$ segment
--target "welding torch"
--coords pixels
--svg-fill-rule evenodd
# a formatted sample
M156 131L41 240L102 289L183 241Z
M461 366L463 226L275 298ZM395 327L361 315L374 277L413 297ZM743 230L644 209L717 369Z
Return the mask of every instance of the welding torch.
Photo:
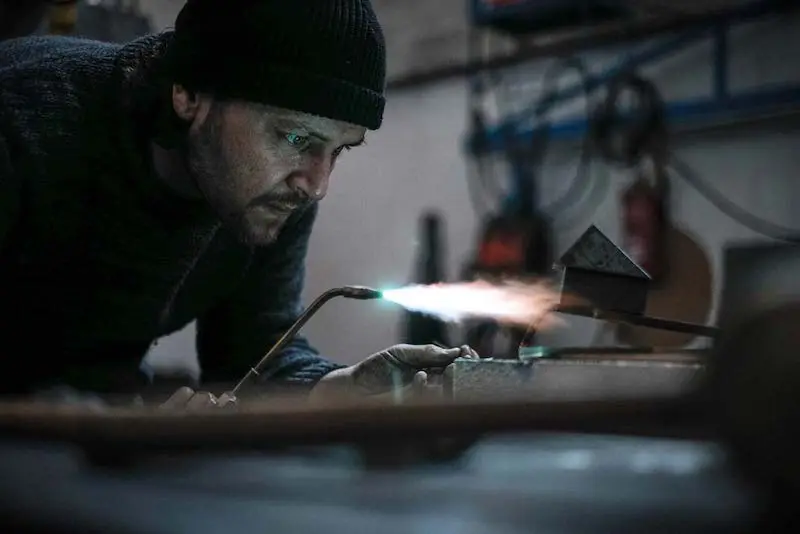
M322 294L307 307L285 333L278 340L261 359L257 364L250 368L246 374L231 391L225 394L230 398L235 399L237 394L246 385L248 381L258 376L266 366L294 337L297 333L323 305L332 299L338 297L360 300L372 300L382 298L382 291L363 286L345 286L328 290Z

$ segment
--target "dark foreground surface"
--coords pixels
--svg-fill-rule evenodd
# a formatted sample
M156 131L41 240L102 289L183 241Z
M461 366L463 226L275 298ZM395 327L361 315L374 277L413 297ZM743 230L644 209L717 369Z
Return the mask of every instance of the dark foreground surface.
M187 456L157 458L135 466L108 468L87 465L73 448L12 443L0 446L0 514L41 527L70 527L69 532L196 534L213 533L371 534L574 533L721 533L747 531L756 514L755 498L732 476L718 447L697 442L634 438L551 434L486 440L474 446L457 463L390 470L365 470L357 455L347 448L315 450L301 455ZM21 531L18 525L1 525L0 532Z

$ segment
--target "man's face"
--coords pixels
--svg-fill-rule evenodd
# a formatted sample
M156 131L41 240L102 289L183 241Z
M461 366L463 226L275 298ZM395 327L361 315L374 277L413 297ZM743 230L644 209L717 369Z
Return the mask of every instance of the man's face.
M291 213L323 198L327 191L330 175L340 154L345 150L363 144L366 129L352 124L293 111L240 101L224 102L212 101L206 106L201 106L189 129L186 156L189 170L198 187L226 226L238 235L243 242L255 245L269 244L274 241Z

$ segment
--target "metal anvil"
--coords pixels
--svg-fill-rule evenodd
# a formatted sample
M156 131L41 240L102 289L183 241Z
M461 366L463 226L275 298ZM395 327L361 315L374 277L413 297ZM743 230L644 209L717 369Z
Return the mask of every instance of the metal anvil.
M705 366L701 358L694 354L676 352L671 354L627 354L623 355L573 354L568 357L519 360L476 359L458 359L445 370L442 383L444 396L456 400L506 400L523 398L530 400L610 400L630 398L676 396L691 390L702 375Z

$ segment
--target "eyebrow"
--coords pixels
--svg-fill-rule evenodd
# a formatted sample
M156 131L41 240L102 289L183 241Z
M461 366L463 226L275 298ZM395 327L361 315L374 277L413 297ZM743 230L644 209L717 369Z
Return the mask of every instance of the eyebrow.
M327 136L326 136L307 127L303 127L308 133L309 136L314 137L326 143L332 142ZM362 136L360 140L350 143L345 143L342 145L347 147L352 148L358 147L364 145L366 141L365 136Z
M305 125L302 125L302 128L307 132L310 137L314 137L326 143L331 141L331 139L319 132L312 129Z

